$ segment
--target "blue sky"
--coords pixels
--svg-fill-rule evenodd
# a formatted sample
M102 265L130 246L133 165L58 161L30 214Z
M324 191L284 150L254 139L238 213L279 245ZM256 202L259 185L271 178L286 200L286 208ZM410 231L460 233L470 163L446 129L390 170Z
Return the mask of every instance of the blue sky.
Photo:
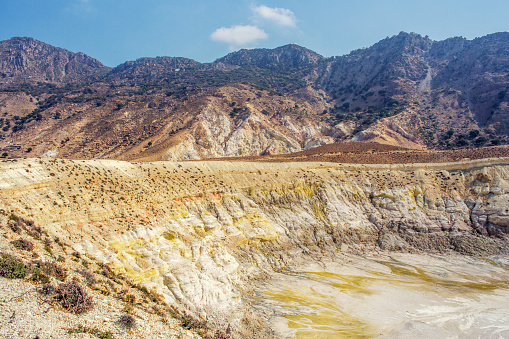
M312 1L204 0L0 0L0 41L16 36L30 36L47 43L76 52L83 52L110 66L141 57L170 56L184 56L203 62L209 62L240 48L272 48L290 43L295 43L313 50L325 56L343 55L355 49L369 46L386 37L397 34L401 31L414 32L439 40L454 36L462 36L471 39L491 33L509 30L509 0L428 0L424 1L400 0L316 0Z

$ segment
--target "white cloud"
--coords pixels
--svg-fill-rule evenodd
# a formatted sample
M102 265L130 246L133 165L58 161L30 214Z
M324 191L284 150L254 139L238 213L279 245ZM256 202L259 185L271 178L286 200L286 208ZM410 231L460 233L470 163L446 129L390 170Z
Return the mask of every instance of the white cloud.
M215 41L224 42L229 44L232 46L244 46L267 38L268 36L264 31L256 26L248 25L236 25L229 28L223 27L219 28L210 35L211 39Z
M273 22L281 26L292 27L296 27L296 18L294 14L291 10L283 8L271 8L263 5L253 8L253 11L257 17Z

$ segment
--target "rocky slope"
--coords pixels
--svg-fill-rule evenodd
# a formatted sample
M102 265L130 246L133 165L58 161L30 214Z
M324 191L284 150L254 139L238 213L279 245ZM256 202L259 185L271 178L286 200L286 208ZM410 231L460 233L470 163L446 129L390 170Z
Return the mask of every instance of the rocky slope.
M35 222L15 233L8 218L2 218L1 231L8 240L22 236L31 240L32 225L40 226L50 239L60 239L58 255L69 257L74 251L97 267L106 263L118 277L114 286L138 286L152 292L162 301L197 318L207 319L210 328L230 328L235 338L271 337L271 332L263 317L250 307L250 293L257 281L270 277L273 272L290 271L300 263L329 258L340 252L358 253L385 250L456 252L484 256L508 251L506 237L509 225L509 159L499 158L441 164L373 165L341 165L329 163L172 162L134 163L105 160L76 161L32 159L5 161L0 164L0 210ZM12 254L18 251L5 241L1 247Z
M250 85L225 86L215 90L185 94L185 99L171 98L162 94L148 94L141 97L133 97L126 93L121 93L108 100L102 100L100 94L108 91L102 86L93 87L96 93L85 99L73 98L84 102L77 104L71 100L63 100L55 107L51 107L27 120L16 120L14 127L23 125L22 130L3 140L4 151L10 155L42 155L69 158L103 158L157 160L182 160L242 155L286 153L333 142L335 130L312 116L311 112L325 108L323 102L308 102L295 97L275 97L264 91L254 90ZM21 94L17 100L30 104L29 97Z
M168 57L144 58L127 62L105 73L108 69L89 57L58 49L29 38L15 38L2 42L3 50L0 59L5 70L4 86L0 94L0 150L4 157L38 156L45 155L69 158L97 158L160 160L178 160L216 157L288 153L343 140L373 141L415 149L452 149L507 144L509 133L507 124L509 79L506 71L509 64L509 33L496 33L469 41L462 38L434 41L414 33L402 33L344 56L325 58L296 44L270 49L240 50L205 65L190 59Z
M76 83L93 81L106 74L110 69L97 60L90 57L83 53L73 53L64 49L55 47L34 39L26 37L15 37L8 40L0 42L0 86L5 88L12 85L29 83L30 84L37 84L38 82L62 85Z
M505 95L508 89L507 66L509 59L509 33L497 33L469 41L463 38L453 38L437 42L413 33L401 33L395 36L381 41L369 48L355 51L345 56L335 58L324 66L324 72L319 75L318 82L336 100L336 118L343 121L361 117L365 124L371 124L374 120L397 114L406 119L396 119L409 132L430 147L459 146L470 144L471 140L482 136L507 134L505 122L502 116L507 116L507 99ZM457 134L453 139L444 135L450 128ZM468 138L470 130L479 130L484 133L472 135ZM482 138L478 143L485 142Z

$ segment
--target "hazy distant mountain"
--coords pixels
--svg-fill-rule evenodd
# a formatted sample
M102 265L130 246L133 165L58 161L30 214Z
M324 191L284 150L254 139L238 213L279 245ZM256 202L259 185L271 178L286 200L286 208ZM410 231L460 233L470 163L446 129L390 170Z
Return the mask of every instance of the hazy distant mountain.
M202 64L190 59L169 57L141 58L110 69L82 53L75 54L29 38L14 38L0 43L0 60L3 89L0 95L0 146L10 156L53 154L68 157L98 157L147 160L178 159L283 153L305 149L340 140L367 140L413 148L460 148L509 143L509 33L496 33L469 41L458 37L437 42L413 33L402 33L340 57L325 58L310 50L296 45L288 45L272 49L239 50L211 63ZM74 84L72 89L62 85Z

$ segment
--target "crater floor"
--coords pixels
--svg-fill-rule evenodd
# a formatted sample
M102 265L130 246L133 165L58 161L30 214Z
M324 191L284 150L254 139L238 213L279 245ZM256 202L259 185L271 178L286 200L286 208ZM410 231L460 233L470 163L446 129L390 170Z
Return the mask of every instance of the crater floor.
M316 262L303 267L300 271L279 274L259 291L258 304L270 317L274 329L283 337L308 338L415 338L419 337L434 338L500 338L509 336L509 321L506 316L509 311L509 290L507 283L509 276L507 256L479 259L456 255L394 254L363 257L364 256L345 255L337 260L324 263Z

